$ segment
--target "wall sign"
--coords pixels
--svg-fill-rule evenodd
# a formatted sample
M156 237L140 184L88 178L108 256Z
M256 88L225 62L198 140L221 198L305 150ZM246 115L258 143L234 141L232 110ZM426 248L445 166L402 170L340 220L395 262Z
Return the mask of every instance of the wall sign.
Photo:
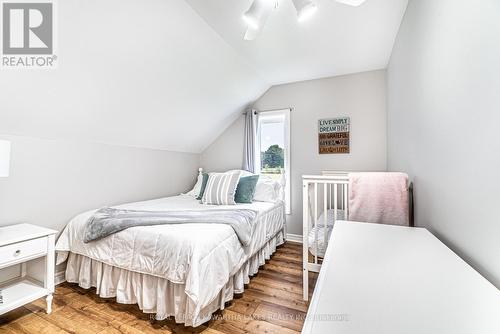
M318 122L318 132L319 154L335 154L350 153L350 117L339 117L341 118L321 119Z

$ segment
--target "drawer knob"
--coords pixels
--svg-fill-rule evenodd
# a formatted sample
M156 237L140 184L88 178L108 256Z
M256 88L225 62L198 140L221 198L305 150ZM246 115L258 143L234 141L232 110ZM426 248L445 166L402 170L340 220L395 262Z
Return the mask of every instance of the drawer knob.
M16 250L14 254L14 256L19 256L21 254L21 250Z

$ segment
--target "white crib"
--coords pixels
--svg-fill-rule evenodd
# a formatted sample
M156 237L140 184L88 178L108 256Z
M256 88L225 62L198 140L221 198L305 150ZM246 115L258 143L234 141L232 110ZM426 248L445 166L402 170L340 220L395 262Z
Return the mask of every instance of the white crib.
M335 221L340 220L348 220L349 213L348 202L348 189L349 185L347 172L337 172L329 171L322 174L324 175L304 175L303 178L303 299L308 301L308 294L309 288L308 275L309 271L320 272L322 258L326 249ZM310 259L310 252L312 255L312 262Z

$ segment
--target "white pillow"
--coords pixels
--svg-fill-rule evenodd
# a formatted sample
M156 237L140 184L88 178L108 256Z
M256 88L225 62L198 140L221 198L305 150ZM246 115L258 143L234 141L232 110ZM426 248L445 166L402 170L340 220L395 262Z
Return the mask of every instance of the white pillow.
M226 172L229 173L240 173L240 177L243 177L255 175L251 172L244 170L240 170L236 169L234 170L230 170Z
M199 174L197 178L197 181L193 189L185 194L196 198L197 197L198 197L200 193L203 180L203 175L201 174Z
M281 199L281 185L279 181L264 177L261 176L257 183L255 192L253 200L255 201L268 202L275 202Z

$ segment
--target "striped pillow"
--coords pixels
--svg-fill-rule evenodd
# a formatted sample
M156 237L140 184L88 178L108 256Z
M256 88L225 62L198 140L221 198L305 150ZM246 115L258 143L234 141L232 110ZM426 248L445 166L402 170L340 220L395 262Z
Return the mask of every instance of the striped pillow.
M236 190L239 180L241 172L230 172L226 173L210 173L203 196L202 201L203 204L221 205L232 205L236 204L234 197L235 197Z

